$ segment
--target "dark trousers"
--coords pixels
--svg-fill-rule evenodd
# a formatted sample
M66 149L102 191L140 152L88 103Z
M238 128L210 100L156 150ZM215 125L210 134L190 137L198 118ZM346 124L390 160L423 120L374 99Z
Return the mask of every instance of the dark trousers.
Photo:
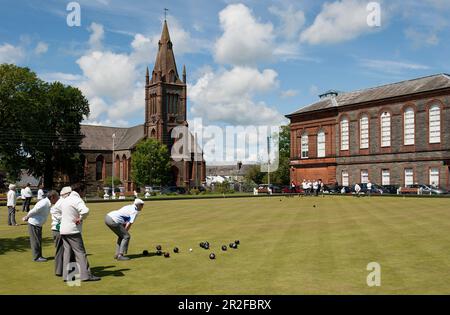
M41 257L42 257L42 227L33 225L32 224L28 224L28 228L30 236L30 243L32 251L33 259L35 260Z
M69 264L71 261L71 257L72 251L74 255L75 260L78 265L79 270L76 272L80 274L80 280L86 280L90 278L91 274L83 241L81 233L66 235L61 235L63 242L63 279L68 280L69 271L68 268L70 268Z
M24 202L23 209L23 211L29 212L30 210L30 206L32 197L27 197Z

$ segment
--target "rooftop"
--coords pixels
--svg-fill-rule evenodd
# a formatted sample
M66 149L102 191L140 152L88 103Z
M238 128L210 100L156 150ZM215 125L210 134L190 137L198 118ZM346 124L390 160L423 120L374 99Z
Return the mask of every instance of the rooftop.
M450 88L450 75L442 73L425 77L409 80L399 82L350 92L344 92L340 93L335 97L321 99L320 101L306 106L287 116L288 117L298 114L323 110L335 107L339 107L358 104L367 102L393 98L402 96L448 88Z

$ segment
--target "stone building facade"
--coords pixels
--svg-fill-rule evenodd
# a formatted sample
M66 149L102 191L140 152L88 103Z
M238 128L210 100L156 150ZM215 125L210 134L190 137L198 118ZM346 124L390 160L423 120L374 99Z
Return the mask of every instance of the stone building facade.
M291 179L298 183L305 179L323 179L327 184L337 183L344 186L370 181L378 184L403 186L415 183L434 185L449 189L450 145L450 76L445 73L347 93L330 91L322 95L320 101L305 107L294 113L286 116L291 120Z
M106 178L112 176L114 167L114 176L119 178L126 191L132 191L136 188L131 177L132 153L140 141L150 138L156 139L167 146L170 153L175 140L171 136L171 132L174 127L181 126L188 127L186 114L187 110L187 95L186 70L183 66L183 78L179 77L167 23L165 20L159 45L158 52L151 77L147 67L145 90L145 109L144 124L128 128L123 128L87 125L81 125L81 131L84 136L81 146L83 154L82 159L84 166L84 179L90 191L98 191L104 186L108 186L112 184L104 182ZM198 152L181 161L171 161L171 171L172 177L170 185L182 186L187 188L202 185L206 179L206 167L202 153ZM195 147L193 136L189 134L191 138L191 150Z

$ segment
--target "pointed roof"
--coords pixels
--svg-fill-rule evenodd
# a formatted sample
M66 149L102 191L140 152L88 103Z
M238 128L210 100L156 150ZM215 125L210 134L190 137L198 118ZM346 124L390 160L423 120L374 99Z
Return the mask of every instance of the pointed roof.
M178 73L175 59L173 51L173 46L171 41L166 19L164 23L160 41L159 42L159 47L153 71L153 73L157 75L157 79L153 75L151 82L155 83L161 80L162 81L170 83L182 83L179 77ZM160 72L161 77L158 76Z

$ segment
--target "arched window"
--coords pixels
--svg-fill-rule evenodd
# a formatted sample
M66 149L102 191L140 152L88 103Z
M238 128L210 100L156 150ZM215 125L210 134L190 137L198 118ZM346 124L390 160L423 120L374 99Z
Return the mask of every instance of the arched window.
M322 130L318 132L317 139L317 156L318 158L322 158L326 156L326 141L325 132Z
M436 143L440 143L441 141L441 114L439 105L434 105L430 107L429 112L429 143L433 144Z
M302 136L301 139L301 158L303 159L307 159L309 155L309 140L308 133L305 132Z
M96 159L96 180L98 181L103 179L104 157L101 155L99 155Z
M381 116L381 147L390 147L391 145L391 114L388 112L384 112Z
M361 116L360 121L360 149L368 149L369 147L369 118L367 114L365 114Z
M415 143L415 113L413 108L409 107L405 110L404 115L404 145L414 145Z
M347 118L343 118L341 121L340 125L341 135L341 150L349 150L349 121Z

